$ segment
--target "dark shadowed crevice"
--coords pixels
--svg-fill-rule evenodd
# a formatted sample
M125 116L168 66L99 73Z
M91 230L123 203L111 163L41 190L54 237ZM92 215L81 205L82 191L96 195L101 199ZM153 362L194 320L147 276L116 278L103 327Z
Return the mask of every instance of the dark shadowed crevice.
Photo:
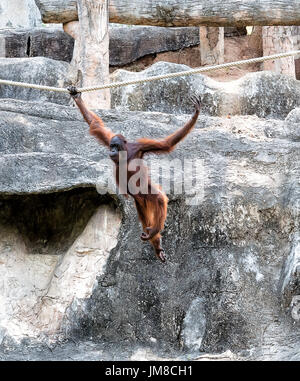
M15 196L9 196L0 198L0 225L18 230L23 238L28 251L35 254L62 254L69 248L85 227L97 208L102 204L108 204L113 203L112 199L108 196L99 195L94 188L79 188L70 191L57 193Z
M300 58L296 58L298 59L295 59L295 71L296 79L299 80L300 78Z
M26 50L26 56L29 57L31 56L31 38L29 35L27 39Z

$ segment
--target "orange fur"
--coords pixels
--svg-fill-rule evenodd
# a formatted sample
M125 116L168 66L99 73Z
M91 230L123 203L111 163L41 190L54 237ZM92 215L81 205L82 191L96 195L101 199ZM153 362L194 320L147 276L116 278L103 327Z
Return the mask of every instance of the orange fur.
M192 100L195 106L195 111L193 115L190 119L184 126L162 140L155 140L147 138L142 138L132 143L128 143L122 135L116 135L104 126L103 120L94 113L88 110L75 88L71 88L71 93L83 116L90 127L90 134L96 137L100 143L110 147L110 142L113 137L119 141L118 146L123 147L117 151L117 157L112 158L116 166L116 180L119 185L119 175L121 167L119 161L119 151L127 150L127 166L134 158L142 159L143 155L149 153L159 154L172 152L176 145L192 130L196 123L199 114L200 106L200 100L194 97ZM161 246L161 237L160 233L163 228L167 214L168 197L162 192L161 187L152 185L148 176L148 190L150 193L144 194L143 193L133 194L127 189L127 193L134 198L138 215L143 227L143 232L140 238L145 241L149 240L153 246L157 257L163 262L165 261L163 248ZM137 172L127 170L125 165L127 171L127 180ZM154 193L151 193L152 186L158 191Z

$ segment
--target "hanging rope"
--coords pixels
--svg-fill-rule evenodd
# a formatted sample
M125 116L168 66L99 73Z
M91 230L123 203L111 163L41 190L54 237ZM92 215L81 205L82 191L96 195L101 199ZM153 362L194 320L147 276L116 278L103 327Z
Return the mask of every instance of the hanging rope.
M300 54L300 50L283 53L280 53L268 56L255 58L216 65L211 66L207 66L186 71L182 71L178 72L170 73L138 79L121 82L117 82L89 87L77 88L77 92L87 92L111 88L115 88L119 87L132 85L166 79L197 74L205 72L209 72L241 65L256 63L283 58ZM68 89L40 85L21 82L15 82L13 81L0 79L0 85L19 86L19 87L30 88L38 90L52 91L57 92L65 93L69 93Z
M18 82L7 80L0 79L0 86L1 84L4 85L15 86L19 87L30 88L38 90L53 91L55 92L68 93L68 90L64 88L59 88L48 86L39 85L35 84L26 83L22 82Z

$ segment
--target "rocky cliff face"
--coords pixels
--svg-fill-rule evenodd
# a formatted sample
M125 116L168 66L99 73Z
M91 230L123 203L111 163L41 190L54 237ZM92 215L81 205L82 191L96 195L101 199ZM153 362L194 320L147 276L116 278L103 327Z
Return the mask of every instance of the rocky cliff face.
M237 80L226 82L219 82L201 74L186 76L117 88L112 90L112 102L114 107L127 110L156 111L175 114L188 113L190 109L189 95L198 93L203 103L203 112L213 116L242 115L256 115L263 118L285 118L289 112L300 105L299 101L300 85L298 81L286 76L265 71L261 72L250 73ZM112 80L118 82L147 78L153 76L191 70L189 66L163 62L158 62L142 72L135 73L121 69L113 73Z
M115 194L103 194L103 180L111 169L106 163L107 152L88 134L86 125L77 110L67 106L29 101L2 99L0 103L0 259L1 285L0 340L2 350L14 348L14 352L2 352L1 358L16 358L29 343L33 349L42 342L50 343L70 338L79 342L83 359L89 347L90 354L106 359L110 343L117 342L132 348L137 345L155 352L158 348L170 351L169 357L196 357L203 352L209 353L229 350L248 359L299 359L299 195L299 147L300 135L299 130L300 110L296 108L283 119L262 119L256 116L234 116L229 119L201 115L195 129L169 157L174 163L188 159L201 163L202 174L197 198L185 189L182 193L176 192L184 181L184 174L192 178L186 166L174 175L167 162L154 158L150 162L153 173L156 164L162 166L160 180L165 184L170 181L168 219L162 236L167 258L165 266L155 259L151 247L140 240L140 227L132 201ZM142 136L162 137L180 127L190 116L182 114L178 116L156 112L111 111L99 112L109 128L132 139ZM131 351L118 355L118 359L131 357ZM41 348L35 358L48 357ZM63 356L58 348L52 356ZM65 357L72 344L66 343Z
M255 115L261 118L270 118L281 119L286 117L294 109L300 106L300 85L298 81L286 76L266 71L250 73L237 80L226 82L218 82L204 75L199 74L191 76L186 76L117 88L111 90L112 100L112 107L120 111L148 111L161 112L180 115L189 113L191 109L191 102L189 98L192 95L200 95L203 107L201 113L212 116ZM66 87L71 84L77 84L80 76L76 68L68 63L43 57L34 57L30 58L0 58L1 79L32 83L57 87ZM70 103L70 99L67 94L48 92L9 86L0 86L0 98L9 98L25 100L44 101L66 105ZM157 75L190 70L189 66L163 62L158 62L142 72L132 72L120 69L111 75L111 80L116 82L146 78Z
M23 82L56 87L66 87L71 84L76 83L78 73L76 69L69 64L65 62L42 57L36 57L32 58L0 58L1 75L1 79L6 79L19 82ZM42 102L47 101L60 104L69 104L70 100L68 94L52 92L48 92L21 87L7 86L0 85L0 98L7 98L29 100L36 100Z
M55 27L41 28L35 27L37 28L0 29L0 57L11 58L47 57L56 60L70 62L73 54L74 42L73 38L64 32L61 27Z
M31 27L36 27L37 25L41 25L41 15L39 10L36 5L35 0L22 0L21 2L18 0L2 0L0 10L0 29L10 28Z

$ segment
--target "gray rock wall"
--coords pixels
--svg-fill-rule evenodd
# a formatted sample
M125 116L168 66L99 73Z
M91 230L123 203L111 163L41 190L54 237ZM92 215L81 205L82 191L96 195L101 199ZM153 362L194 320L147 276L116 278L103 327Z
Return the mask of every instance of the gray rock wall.
M77 70L69 64L65 62L42 57L36 57L34 58L0 58L1 78L14 81L57 87L66 87L71 84L76 83L77 79ZM47 101L60 104L69 104L70 98L68 94L45 91L37 90L21 87L2 85L0 85L0 98L10 98L28 100L37 100L41 102Z
M163 80L111 89L112 99L112 107L119 111L125 110L136 111L147 111L164 112L179 115L189 113L191 108L190 96L197 93L202 99L202 113L213 116L254 115L264 118L284 118L295 108L300 106L300 85L298 81L288 77L270 72L258 72L249 74L237 80L228 82L218 82L204 75L183 76L169 80ZM66 62L54 60L42 57L0 59L1 77L10 80L59 87L66 87L70 84L77 84L78 71ZM28 100L48 101L60 104L69 104L70 99L68 95L63 94L2 85L0 89L0 98L14 98ZM136 73L123 70L119 70L112 74L112 81L123 81L143 78L166 73L190 70L188 66L164 62L158 62L142 72Z
M109 26L110 46L110 66L120 66L128 64L148 55L155 55L158 53L170 51L176 51L199 44L199 28L195 27L187 28L171 28L144 26L124 25L111 23ZM34 27L36 28L3 29L0 33L0 56L9 58L20 57L32 57L39 56L71 62L74 44L74 40L60 28L50 27Z
M35 0L1 0L0 11L0 29L9 28L18 28L23 27L27 28L30 27L34 27L41 24L41 17L39 9L36 5Z
M162 52L179 50L192 46L199 45L199 28L195 27L185 28L170 28L162 27L140 26L115 24L111 23L109 28L110 40L110 66L121 66L135 61L140 58L150 54L156 54ZM200 56L199 58L199 65L200 63Z
M74 42L73 38L67 34L62 30L58 28L33 28L27 29L23 28L21 29L7 29L0 31L0 57L12 58L35 57L45 57L62 61L70 62L73 54Z
M86 273L87 286L81 286L81 293L69 296L70 285L84 262L72 262L72 271L65 273L65 266L58 267L47 261L49 267L57 270L58 278L44 278L46 253L32 252L33 247L39 250L43 236L42 231L37 230L33 240L25 239L33 231L27 223L27 230L21 229L23 225L18 213L11 227L11 235L1 239L0 261L6 275L8 247L11 255L24 253L24 242L41 269L38 279L48 284L55 297L38 321L29 318L19 327L17 318L37 308L43 292L22 298L22 305L8 326L2 310L0 324L3 330L2 348L9 348L12 340L20 340L25 331L31 338L32 348L47 337L71 337L80 342L87 339L98 342L122 342L132 346L137 344L156 349L181 350L186 355L199 356L200 351L211 353L229 350L247 359L299 359L299 323L296 312L299 280L298 267L299 195L299 129L295 129L299 116L299 110L295 110L285 120L261 119L255 116L236 116L229 119L201 115L195 129L169 157L173 159L202 159L204 192L198 204L192 206L190 193L175 194L173 188L167 193L170 199L168 216L163 234L163 242L167 256L166 266L154 258L151 246L140 241L139 234L140 228L132 201L116 195L99 196L99 202L108 208L111 221L116 221L113 209L121 216L120 227L114 222L116 243L105 255L97 268L97 251L106 236L91 242L90 238L77 249L70 241L67 249L58 244L67 241L57 235L55 242L66 262L82 258L83 248L93 248L96 256L91 277ZM87 127L77 110L63 106L5 99L0 102L0 177L1 209L26 199L34 212L34 195L47 193L49 206L62 194L67 200L75 190L82 206L86 200L82 188L94 188L102 180L108 168L103 167L101 159L107 158L107 153L87 132ZM177 116L159 113L102 111L100 115L112 130L123 134L131 140L140 136L164 136L180 126L187 120L188 115ZM43 316L59 316L55 321L60 323L47 332ZM45 203L45 209L32 213L35 221L42 221L48 210ZM2 295L5 305L11 305L10 292ZM168 180L171 174L163 171L162 180ZM85 261L91 256L89 249L85 249ZM95 276L92 290L88 288ZM152 163L164 163L154 158ZM21 341L16 348L23 349ZM12 278L18 279L17 270ZM183 180L176 179L177 186Z
M300 85L298 81L287 76L266 72L250 73L237 80L228 82L218 82L204 75L198 74L190 76L186 76L117 88L112 90L112 103L114 107L128 110L155 111L179 114L189 112L191 103L189 97L194 94L198 94L201 98L203 105L203 112L213 116L242 115L256 115L263 118L270 117L281 118L286 116L290 111L299 106ZM113 73L112 80L118 82L146 78L158 75L191 70L189 66L163 62L158 62L142 72L136 73L120 69Z

